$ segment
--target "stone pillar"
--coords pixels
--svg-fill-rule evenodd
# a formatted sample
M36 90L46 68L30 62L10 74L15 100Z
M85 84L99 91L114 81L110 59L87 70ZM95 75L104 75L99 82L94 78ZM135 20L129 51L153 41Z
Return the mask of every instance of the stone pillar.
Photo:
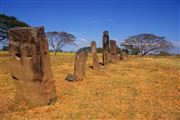
M76 52L75 60L74 67L74 75L76 76L77 80L83 80L83 78L85 75L86 61L87 61L88 53L84 51L81 49L80 50Z
M88 57L88 53L84 51L81 49L76 52L76 53L74 65L74 74L68 74L65 79L72 82L79 80L83 80L84 76L85 76L85 72L86 62Z
M119 57L120 61L121 60L127 59L127 53L124 51L122 51Z
M109 54L110 50L109 45L109 38L108 31L104 31L103 34L103 42L102 40L103 44L103 65L105 65L109 63Z
M99 70L100 68L99 62L96 49L96 43L97 42L93 41L91 43L91 51L93 59L93 69L95 70Z
M77 52L75 57L74 70L74 76L75 76L77 80L83 80L83 78L85 75L85 71L86 63L88 55L89 54L81 49L78 51Z
M19 28L11 29L9 32L9 37L10 39L9 44L10 62L10 66L12 77L14 80L15 85L16 89L16 96L17 100L21 103L24 103L29 107L41 106L48 105L55 102L57 98L55 87L55 82L53 78L53 74L51 69L49 52L48 51L48 43L45 37L44 28L45 27L37 27L33 28L29 27L21 27L23 28Z
M84 51L81 49L76 52L76 53L74 65L74 74L68 74L65 79L72 82L79 80L83 80L83 79L85 75L86 62L88 57L88 53Z
M117 50L116 41L115 40L111 40L110 43L110 62L113 63L117 62Z

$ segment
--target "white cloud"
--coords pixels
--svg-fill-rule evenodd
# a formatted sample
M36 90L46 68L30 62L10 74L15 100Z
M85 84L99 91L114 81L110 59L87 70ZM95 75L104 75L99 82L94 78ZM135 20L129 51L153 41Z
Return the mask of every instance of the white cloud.
M86 42L88 41L84 38L81 38L80 41L82 42Z
M174 46L174 47L175 48L171 49L171 53L173 53L180 54L180 41L171 41Z
M180 41L171 41L176 48L180 48Z
M76 43L78 46L78 48L86 47L89 46L89 41L88 40L84 38L80 38Z

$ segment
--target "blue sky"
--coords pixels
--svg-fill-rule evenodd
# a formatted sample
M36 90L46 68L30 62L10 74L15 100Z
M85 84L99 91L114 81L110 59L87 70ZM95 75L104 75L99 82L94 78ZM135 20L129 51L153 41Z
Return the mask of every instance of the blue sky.
M102 37L102 33L105 29L109 31L110 39L116 39L119 46L122 40L127 38L130 36L142 33L151 33L159 36L163 36L174 43L175 43L176 49L173 50L180 53L180 30L179 32L180 24L180 13L179 4L180 4L178 0L0 0L0 12L6 14L10 16L14 16L32 26L45 26L45 31L65 31L74 34L77 38L77 44L79 44L79 47L88 46L93 39L97 42L97 46L101 46ZM79 49L78 47L72 46L67 46L62 49L71 51Z

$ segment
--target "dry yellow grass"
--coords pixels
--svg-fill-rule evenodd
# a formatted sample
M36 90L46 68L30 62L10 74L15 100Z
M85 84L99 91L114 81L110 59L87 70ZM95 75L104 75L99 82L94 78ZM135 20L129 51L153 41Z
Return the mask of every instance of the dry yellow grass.
M100 72L95 72L88 66L91 66L91 56L89 56L86 71L86 76L84 80L72 83L65 80L65 76L69 73L73 73L74 54L64 53L58 54L57 56L51 55L52 68L56 84L57 93L59 97L58 101L53 105L43 107L39 107L31 109L23 109L15 100L15 90L12 79L10 75L9 64L9 57L5 53L0 56L0 105L0 119L13 119L17 120L30 119L44 120L49 119L62 119L66 120L77 119L77 120L82 119L92 120L97 119L104 119L131 120L135 119L138 120L142 119L147 120L155 120L159 119L166 120L176 120L180 119L180 81L180 57L141 58L129 58L123 61L120 61L116 64L111 64L106 67L102 66Z

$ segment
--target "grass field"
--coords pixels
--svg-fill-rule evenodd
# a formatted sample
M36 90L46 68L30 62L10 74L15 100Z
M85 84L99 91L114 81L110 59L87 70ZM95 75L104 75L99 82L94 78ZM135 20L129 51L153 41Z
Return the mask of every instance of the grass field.
M65 80L65 76L69 73L73 73L74 53L58 53L58 56L51 55L52 68L56 84L57 93L59 97L58 101L53 105L43 107L39 107L31 109L23 109L15 100L15 88L13 84L13 81L10 75L8 53L0 53L0 119L5 119L24 120L22 119L49 120L59 119L62 120L69 120L73 119L78 120L92 120L96 119L105 120L154 120L180 120L180 57L162 57L150 58L130 57L126 60L120 61L116 64L110 64L106 67L102 66L100 71L96 72L91 69L92 58L89 55L86 70L86 75L83 81L80 81L72 83Z

